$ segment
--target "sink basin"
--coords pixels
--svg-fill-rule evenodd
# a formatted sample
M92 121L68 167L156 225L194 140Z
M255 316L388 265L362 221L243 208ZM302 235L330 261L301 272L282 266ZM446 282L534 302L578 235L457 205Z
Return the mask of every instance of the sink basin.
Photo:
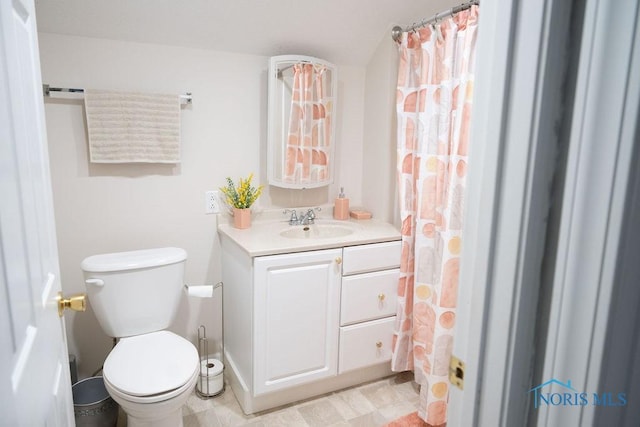
M296 239L317 239L339 237L349 235L353 233L354 229L346 225L331 223L333 224L317 224L293 226L280 232L281 237Z

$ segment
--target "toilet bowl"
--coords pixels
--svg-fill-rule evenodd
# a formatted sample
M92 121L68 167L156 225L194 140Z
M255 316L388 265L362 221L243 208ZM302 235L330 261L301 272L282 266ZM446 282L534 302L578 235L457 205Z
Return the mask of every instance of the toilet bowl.
M186 251L176 248L162 248L147 250L97 255L85 259L82 264L89 301L103 330L109 335L120 339L104 361L103 376L106 389L127 415L127 426L132 427L182 427L182 407L194 389L199 373L200 366L198 353L194 345L183 337L166 330L175 316L182 292L184 267Z
M161 331L147 334L121 339L108 356L104 363L103 374L106 389L114 400L120 405L128 416L128 426L137 427L146 426L173 427L182 425L182 407L191 393L196 382L199 371L194 365L199 366L199 357L195 348L189 341L168 331Z
M193 387L197 380L197 375L194 375L192 380L179 389L172 392L150 397L146 403L144 398L134 397L122 393L105 380L105 386L110 395L121 407L127 415L127 427L183 427L183 420L182 407L188 398L192 393ZM133 400L142 400L142 402L138 401Z

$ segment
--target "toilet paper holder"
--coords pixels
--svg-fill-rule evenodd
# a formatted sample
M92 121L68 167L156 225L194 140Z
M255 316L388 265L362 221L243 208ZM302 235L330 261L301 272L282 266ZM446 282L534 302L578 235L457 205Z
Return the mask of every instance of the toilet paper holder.
M222 332L220 350L220 360L210 357L209 350L209 341L206 334L206 326L200 325L197 332L198 340L198 344L197 348L199 357L199 374L198 381L196 385L196 394L201 398L206 399L220 395L225 391L225 387L223 374L224 370L224 364L222 360L224 359L224 303L221 304L221 320ZM214 285L198 285L196 286L184 284L185 292L191 297L204 298L212 298L215 289L221 286L224 293L223 282L219 282ZM221 297L221 301L225 298Z
M210 358L209 354L208 339L206 335L206 328L203 324L198 329L198 349L200 364L200 369L198 382L196 388L197 395L202 398L211 398L220 395L225 391L224 376L224 364L219 360ZM223 336L221 347L221 360L224 356L224 338Z
M219 282L214 285L190 285L184 284L184 289L188 296L200 298L213 298L213 291L219 287L223 286L223 282Z

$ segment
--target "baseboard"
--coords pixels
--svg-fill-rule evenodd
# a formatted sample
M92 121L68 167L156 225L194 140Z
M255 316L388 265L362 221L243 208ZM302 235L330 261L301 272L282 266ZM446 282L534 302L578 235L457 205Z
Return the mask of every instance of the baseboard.
M296 402L346 388L393 375L388 361L384 363L352 371L332 377L278 391L257 396L253 396L248 385L238 372L237 367L225 351L225 372L227 380L233 391L244 413L248 415Z

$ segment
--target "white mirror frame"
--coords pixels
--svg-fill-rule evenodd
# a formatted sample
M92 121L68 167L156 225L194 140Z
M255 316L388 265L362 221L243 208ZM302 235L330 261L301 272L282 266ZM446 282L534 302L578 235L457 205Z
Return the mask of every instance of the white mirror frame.
M267 151L267 161L268 181L270 185L285 188L295 189L316 188L330 185L334 178L336 131L337 69L335 65L321 59L309 56L299 55L282 55L270 57L268 80L268 128ZM331 128L330 132L331 142L329 146L327 176L325 180L312 183L297 183L285 182L282 178L281 169L283 165L288 131L289 116L286 112L290 110L291 94L285 86L282 79L278 77L279 72L300 62L323 65L331 72L331 91L332 103L330 115L331 119Z

